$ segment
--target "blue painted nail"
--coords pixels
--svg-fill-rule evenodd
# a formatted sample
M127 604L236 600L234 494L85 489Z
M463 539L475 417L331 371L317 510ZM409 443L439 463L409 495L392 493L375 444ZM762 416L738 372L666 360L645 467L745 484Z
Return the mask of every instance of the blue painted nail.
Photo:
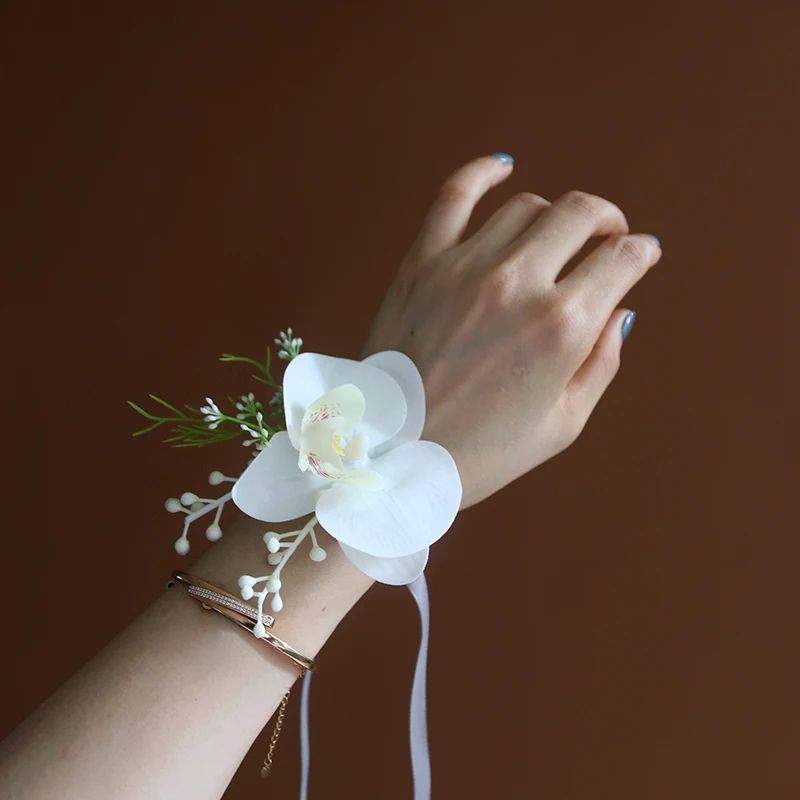
M504 163L509 163L513 164L514 160L512 156L504 153L495 153L494 156Z
M629 334L634 324L636 317L636 311L631 311L625 318L623 321L621 330L622 334L622 340L624 341Z
M661 246L660 240L654 235L652 234L645 234L647 235L654 239L656 243L660 248Z

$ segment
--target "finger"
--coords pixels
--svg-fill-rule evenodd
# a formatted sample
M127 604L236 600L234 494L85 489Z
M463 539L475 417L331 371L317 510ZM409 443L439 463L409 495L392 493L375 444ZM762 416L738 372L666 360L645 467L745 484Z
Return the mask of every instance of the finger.
M605 241L584 259L563 279L557 283L558 291L574 302L574 306L583 310L593 331L600 329L604 322L633 286L660 260L662 253L658 240L647 233L623 236L614 236Z
M627 233L629 229L626 218L618 206L602 198L579 191L570 191L557 200L539 216L533 224L506 249L506 255L520 256L530 263L543 278L555 281L558 275L571 258L580 251L591 237Z
M422 260L458 245L464 233L477 202L493 187L508 177L513 170L513 163L507 163L494 156L482 156L469 162L454 172L441 187L439 195L425 219L419 235L412 248L416 257Z
M566 405L579 421L579 429L584 424L599 400L617 374L620 364L621 349L623 341L623 324L632 312L627 309L617 309L610 316L590 354L581 365L567 385L565 392ZM634 314L626 326L629 334L635 314Z
M465 244L473 252L490 255L510 246L552 203L537 195L527 192L522 192L511 198L487 220L484 224Z

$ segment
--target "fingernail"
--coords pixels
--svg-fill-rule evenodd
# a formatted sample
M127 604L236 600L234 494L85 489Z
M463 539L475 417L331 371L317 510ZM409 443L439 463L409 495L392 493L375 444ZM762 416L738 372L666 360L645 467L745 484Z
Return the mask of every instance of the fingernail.
M647 235L654 239L656 243L660 248L661 246L660 240L654 235L652 234L645 234Z
M627 314L623 321L621 330L622 334L622 340L624 341L627 337L632 329L636 318L636 311L632 311Z
M504 163L509 163L513 164L514 160L512 156L504 153L495 153L494 156Z

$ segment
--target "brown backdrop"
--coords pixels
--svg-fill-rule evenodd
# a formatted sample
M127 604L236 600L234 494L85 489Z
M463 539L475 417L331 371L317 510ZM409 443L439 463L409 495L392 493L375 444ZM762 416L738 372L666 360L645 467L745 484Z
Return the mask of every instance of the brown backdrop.
M4 391L6 487L2 593L26 597L24 614L4 606L5 676L1 736L8 732L159 594L170 571L184 562L172 550L178 523L163 510L164 498L202 487L211 468L239 469L242 448L172 452L156 437L130 438L140 421L124 403L154 394L188 403L252 389L247 370L214 361L224 351L258 356L280 329L291 325L313 351L355 357L380 299L446 175L474 156L504 150L518 160L514 175L480 204L468 235L513 193L528 189L551 199L573 187L604 195L623 207L634 230L655 233L663 241L664 259L625 301L639 314L618 377L575 446L461 517L433 552L428 574L433 612L429 700L435 798L787 798L799 796L797 522L777 503L786 479L783 317L792 214L799 15L795 4L728 2L462 3L226 4L10 4L3 11L6 184L12 203L5 217L4 351L13 379ZM411 788L406 715L419 628L407 591L377 586L350 615L320 655L323 667L312 693L312 798L408 798ZM295 797L298 784L297 705L293 706L269 796ZM269 729L245 761L226 797L242 799L264 791L257 772ZM376 664L372 673L355 666L348 653L368 648ZM503 542L503 558L488 559L485 548Z

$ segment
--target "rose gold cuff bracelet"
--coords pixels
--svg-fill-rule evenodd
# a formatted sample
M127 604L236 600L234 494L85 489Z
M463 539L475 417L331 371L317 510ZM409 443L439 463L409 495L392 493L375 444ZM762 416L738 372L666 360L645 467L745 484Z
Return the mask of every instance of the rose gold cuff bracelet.
M259 619L258 609L229 593L190 574L176 570L167 584L167 589L179 583L186 586L190 596L199 601L204 609L216 611L252 633ZM266 630L261 640L291 659L300 669L301 675L307 671L314 671L316 666L314 661L306 657ZM287 690L279 706L276 723L261 771L262 778L267 778L271 773L274 749L281 731L291 690ZM271 628L274 623L274 617L262 613L261 620L265 628Z
M176 570L172 574L173 580L167 583L167 588L178 582L187 587L189 595L200 602L204 609L216 611L252 633L259 619L258 609L239 598L190 574ZM301 674L306 670L313 671L317 668L313 660L303 655L267 630L261 640L292 660L300 668ZM265 628L270 629L274 623L274 617L262 613L261 620Z

